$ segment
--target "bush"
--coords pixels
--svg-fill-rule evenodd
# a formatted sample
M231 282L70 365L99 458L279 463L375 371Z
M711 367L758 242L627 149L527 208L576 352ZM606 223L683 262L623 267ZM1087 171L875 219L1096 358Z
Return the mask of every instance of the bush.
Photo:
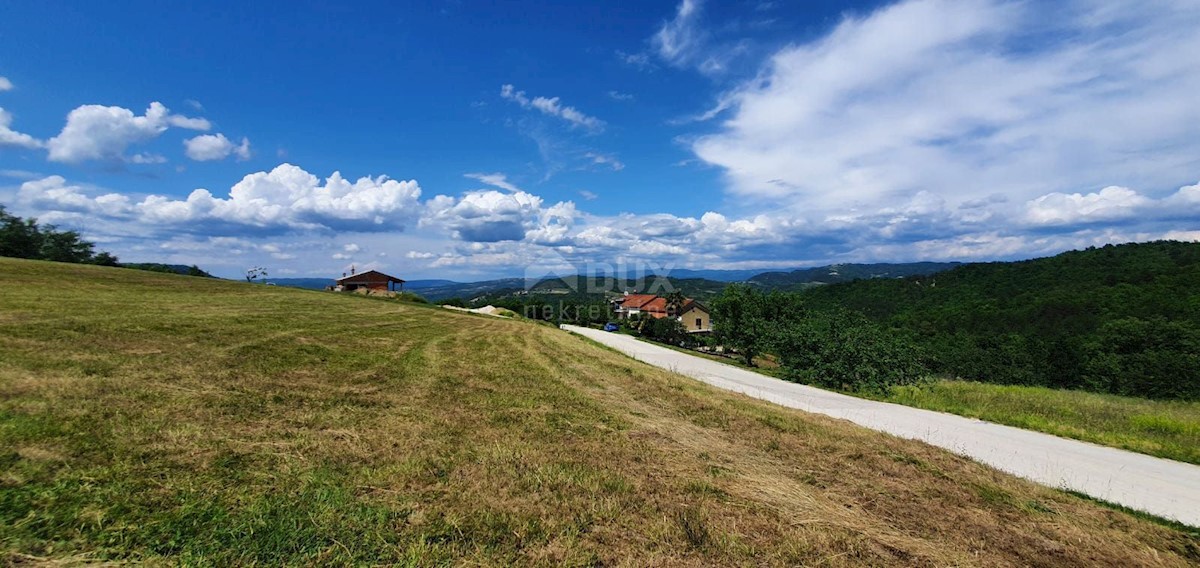
M767 347L768 330L772 327L771 311L769 300L765 295L745 284L731 284L724 289L721 295L712 302L712 310L713 326L718 339L725 347L735 350L742 355L747 365L753 366L753 358Z
M674 318L665 317L663 318L648 318L642 321L640 332L642 336L657 341L674 345L678 345L684 342L688 335L685 330L683 324Z
M902 336L890 331L886 331L862 317L849 312L842 311L808 318L780 328L772 344L788 379L831 388L859 392L886 393L891 387L917 384L924 380L926 369L916 348Z

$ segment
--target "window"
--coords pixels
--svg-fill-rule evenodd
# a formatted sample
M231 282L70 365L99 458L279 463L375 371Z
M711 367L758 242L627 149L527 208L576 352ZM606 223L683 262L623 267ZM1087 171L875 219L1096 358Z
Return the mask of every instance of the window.
M695 323L697 329L703 329L702 318L696 318Z

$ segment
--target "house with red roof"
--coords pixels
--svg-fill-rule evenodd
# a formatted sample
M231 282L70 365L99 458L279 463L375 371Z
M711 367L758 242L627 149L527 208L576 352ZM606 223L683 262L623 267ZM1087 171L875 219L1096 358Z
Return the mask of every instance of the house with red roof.
M618 319L626 319L633 317L644 318L648 317L657 318L673 317L682 323L686 331L690 333L706 333L712 331L711 312L705 305L694 299L685 298L683 304L677 308L669 305L667 299L661 296L648 294L626 294L614 303L614 311Z
M618 318L622 319L626 319L631 316L642 314L643 310L642 308L659 296L648 294L631 294L627 293L614 304L616 313Z

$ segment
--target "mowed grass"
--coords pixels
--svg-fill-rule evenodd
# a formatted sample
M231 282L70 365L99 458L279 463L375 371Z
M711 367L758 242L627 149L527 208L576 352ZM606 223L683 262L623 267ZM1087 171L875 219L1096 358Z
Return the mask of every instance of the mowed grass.
M1200 401L1166 401L1032 386L1000 385L961 380L936 379L920 385L894 387L885 395L850 392L846 394L964 416L1146 454L1200 465ZM748 367L739 359L708 354L655 342L653 344L783 379L785 375L776 362L766 357L756 359L754 368Z
M1000 385L954 380L941 380L926 385L894 388L883 400L920 408L946 412L1081 440L1200 465L1200 401L1161 401L1040 387Z
M826 566L1181 566L1200 561L1198 536L1010 477L938 449L723 392L645 365L552 327L367 298L97 267L0 259L0 563L90 563L106 561L219 566L323 564L625 566L803 565Z

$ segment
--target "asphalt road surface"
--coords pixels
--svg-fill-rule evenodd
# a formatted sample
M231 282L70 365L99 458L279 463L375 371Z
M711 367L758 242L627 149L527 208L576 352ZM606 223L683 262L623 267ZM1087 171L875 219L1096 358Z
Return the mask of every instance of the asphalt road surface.
M920 440L970 458L989 466L1051 487L1074 490L1093 497L1194 526L1200 526L1200 466L1140 454L950 414L861 399L773 378L751 371L644 342L630 336L564 324L563 329L594 340L644 362L729 390L784 406L847 420L862 426L904 438Z

